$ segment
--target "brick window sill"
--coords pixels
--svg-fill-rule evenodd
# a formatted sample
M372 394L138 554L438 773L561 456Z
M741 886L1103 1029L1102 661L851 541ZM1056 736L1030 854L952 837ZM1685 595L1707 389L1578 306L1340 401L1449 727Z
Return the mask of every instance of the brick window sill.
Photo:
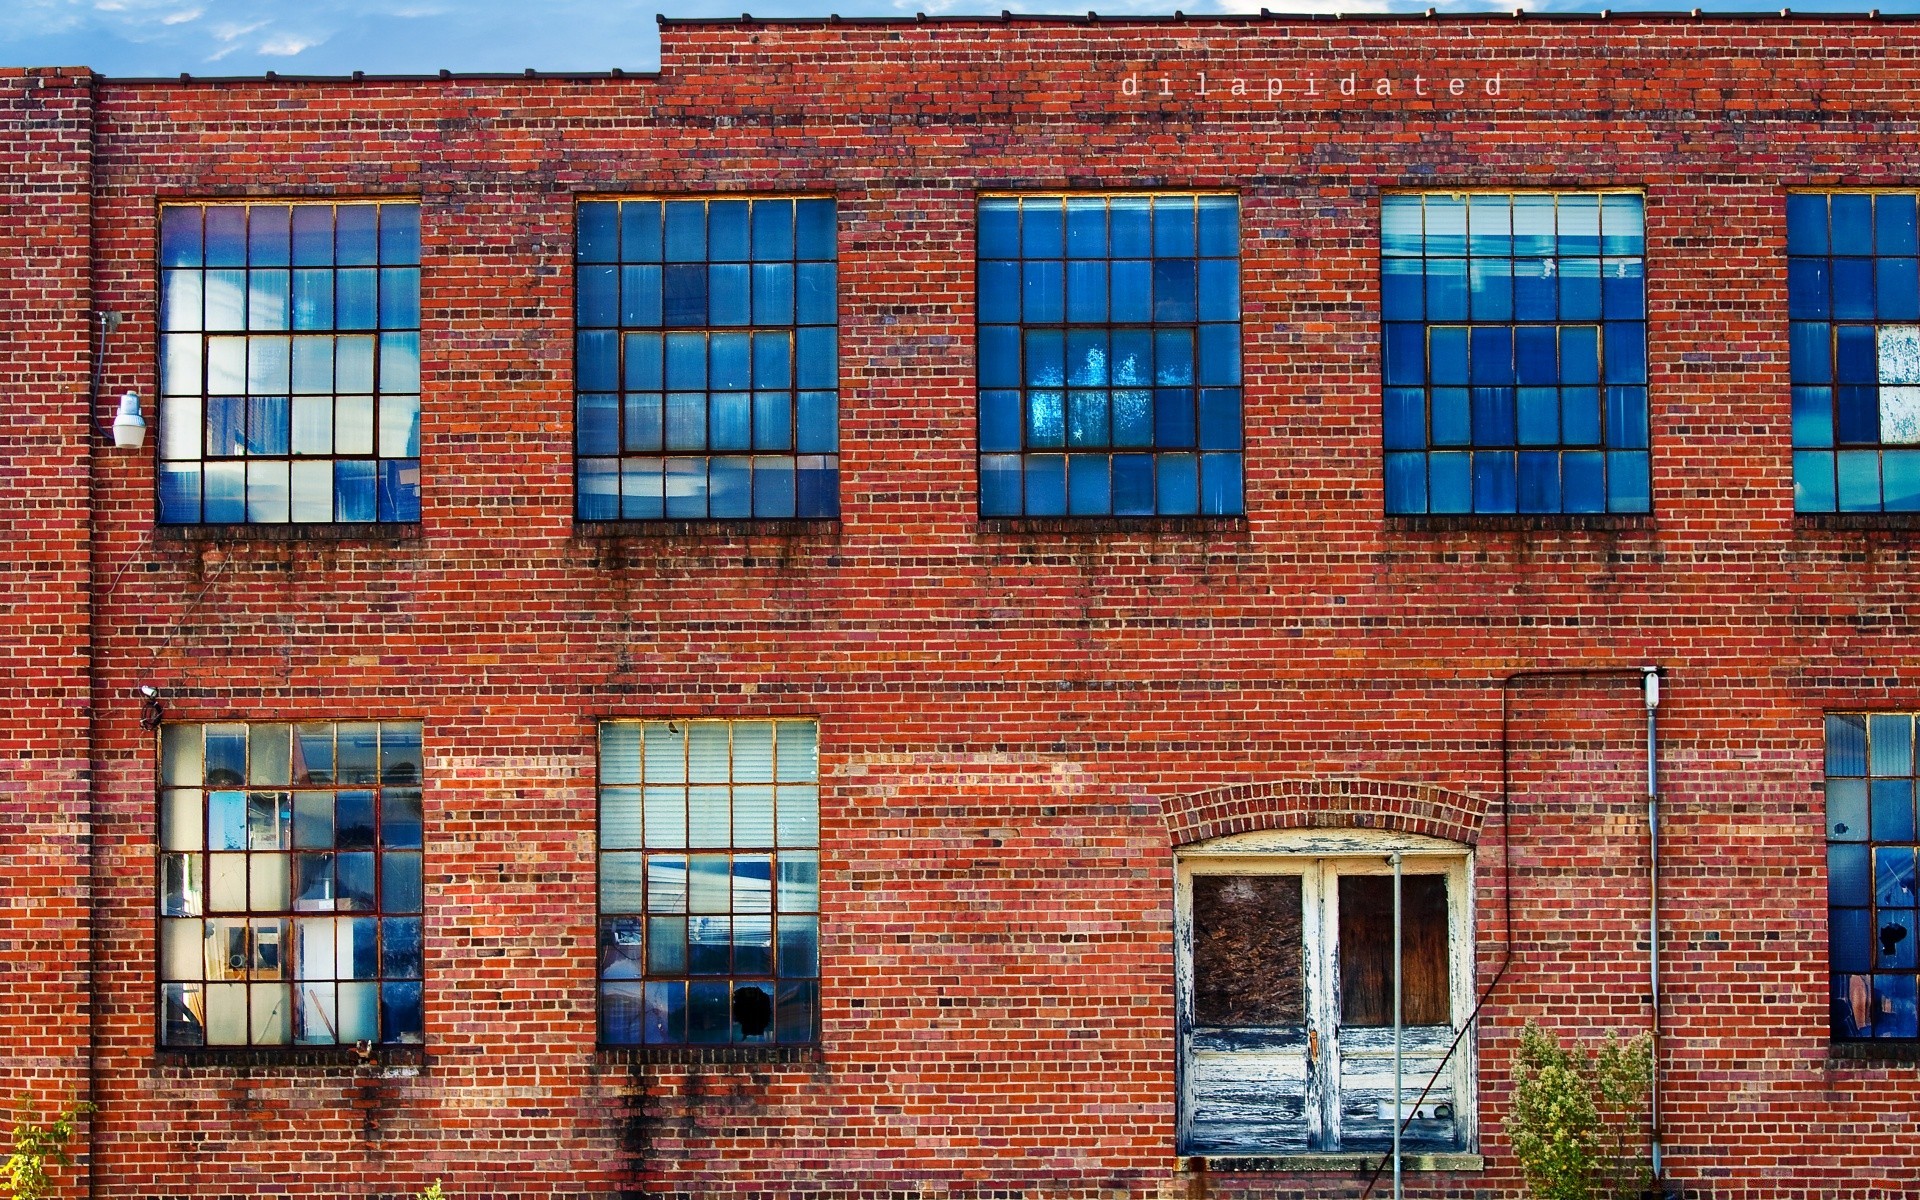
M1656 526L1652 513L1607 513L1573 514L1538 513L1522 514L1487 513L1469 514L1388 515L1384 519L1388 532L1414 535L1465 532L1509 532L1628 531L1651 530Z
M1904 1066L1920 1063L1920 1041L1834 1041L1829 1044L1826 1066L1828 1070Z
M574 527L576 541L599 543L631 538L707 541L779 538L797 540L831 539L840 531L840 520L836 518L797 518L793 519L740 519L576 521Z
M1141 516L1137 517L981 517L977 528L984 534L1025 536L1042 535L1095 538L1141 534L1180 536L1198 538L1244 534L1248 528L1246 516Z
M422 526L419 522L396 523L370 523L262 524L201 524L195 525L155 524L154 535L156 542L184 544L220 543L284 544L316 542L378 544L397 544L419 541L422 535Z
M629 1065L648 1065L811 1064L823 1061L819 1045L760 1046L760 1045L736 1046L600 1046L596 1052L597 1061L604 1066Z
M1795 514L1794 522L1797 529L1833 531L1893 531L1920 530L1920 512L1803 512Z
M1371 1173L1380 1168L1385 1155L1379 1152L1317 1152L1259 1156L1201 1156L1188 1159L1189 1170L1208 1173ZM1449 1171L1476 1172L1484 1171L1484 1158L1477 1154L1454 1152L1403 1152L1402 1161L1403 1170L1430 1172Z
M428 1058L423 1045L373 1046L364 1052L354 1045L312 1045L308 1046L157 1048L153 1059L157 1067L190 1070L258 1070L291 1072L318 1069L361 1068L412 1073L424 1067Z

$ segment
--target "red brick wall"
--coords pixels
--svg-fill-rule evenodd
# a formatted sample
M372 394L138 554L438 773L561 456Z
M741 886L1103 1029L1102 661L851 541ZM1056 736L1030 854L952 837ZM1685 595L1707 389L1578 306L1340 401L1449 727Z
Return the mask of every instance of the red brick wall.
M34 1100L43 1119L84 1099L87 1091L89 757L91 448L99 438L89 430L92 130L95 107L91 78L83 70L0 70L0 264L0 459L0 696L0 979L0 1089L10 1116L18 1096Z
M1920 41L1905 23L1847 20L1412 20L669 25L659 78L102 84L94 273L150 395L156 199L168 197L418 195L423 202L423 519L418 538L314 541L151 534L151 458L103 458L96 555L102 809L101 1195L401 1193L441 1176L452 1194L1053 1196L1359 1194L1350 1176L1194 1178L1173 1155L1172 846L1201 832L1352 817L1476 840L1481 978L1499 958L1503 838L1512 834L1516 960L1486 1014L1479 1073L1486 1172L1414 1177L1415 1195L1514 1195L1520 1184L1499 1127L1515 1030L1528 1017L1578 1031L1646 1024L1643 711L1632 683L1528 684L1515 695L1513 829L1499 828L1499 677L1522 667L1664 663L1666 1142L1671 1180L1716 1198L1888 1196L1915 1178L1912 1065L1828 1062L1820 739L1823 707L1920 707L1908 646L1913 532L1838 528L1792 516L1782 214L1788 185L1911 186L1911 91ZM302 1063L195 1065L153 1050L153 749L130 689L161 687L172 719L423 718L427 749L427 1064L416 1073ZM841 212L843 514L837 528L592 538L571 523L570 208L577 193L833 190ZM1247 519L1083 530L975 519L971 217L979 189L1229 186L1242 194ZM1377 215L1382 188L1644 188L1647 200L1655 515L1580 528L1380 518ZM604 715L817 715L822 759L824 1043L812 1062L627 1064L594 1053L593 720Z

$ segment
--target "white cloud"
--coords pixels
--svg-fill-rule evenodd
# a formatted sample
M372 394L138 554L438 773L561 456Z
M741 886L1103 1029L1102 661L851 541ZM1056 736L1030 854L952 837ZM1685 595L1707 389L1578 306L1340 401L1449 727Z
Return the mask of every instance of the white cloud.
M276 33L263 40L258 47L258 53L274 56L294 56L326 39L286 33Z
M172 26L186 23L197 19L203 14L204 10L199 8L194 8L168 13L160 18L160 24L167 26Z

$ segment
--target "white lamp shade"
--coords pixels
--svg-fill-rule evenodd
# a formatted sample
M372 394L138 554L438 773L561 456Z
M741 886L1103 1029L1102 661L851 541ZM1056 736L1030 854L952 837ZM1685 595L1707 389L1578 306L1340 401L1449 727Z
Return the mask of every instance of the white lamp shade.
M143 443L147 427L142 415L138 393L128 390L120 399L119 410L112 427L115 447L120 448L139 448Z

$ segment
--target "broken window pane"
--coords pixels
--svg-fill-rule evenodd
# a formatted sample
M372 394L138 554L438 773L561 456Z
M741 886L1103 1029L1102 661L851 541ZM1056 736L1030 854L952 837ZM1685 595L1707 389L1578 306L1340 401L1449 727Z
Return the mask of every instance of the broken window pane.
M1193 980L1195 1024L1212 1027L1265 1027L1299 1025L1304 1021L1302 958L1302 882L1298 875L1197 875L1193 881Z
M1342 875L1339 888L1339 966L1342 1024L1376 1026L1393 1024L1393 878L1385 875ZM1406 1025L1451 1024L1448 960L1448 924L1444 877L1433 875L1404 875L1402 881L1402 1023Z

